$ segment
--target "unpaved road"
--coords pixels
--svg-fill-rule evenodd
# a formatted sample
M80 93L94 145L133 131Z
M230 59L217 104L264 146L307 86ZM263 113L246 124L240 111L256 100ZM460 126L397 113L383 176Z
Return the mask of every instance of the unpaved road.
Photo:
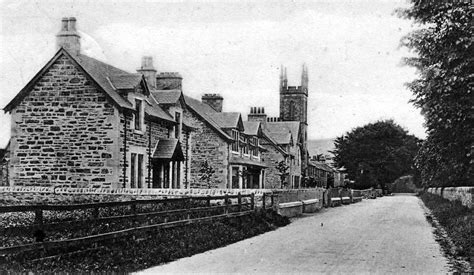
M408 195L379 198L375 200L366 200L356 204L323 210L318 213L296 219L288 226L221 248L178 260L168 264L151 268L143 271L144 274L169 273L374 273L378 274L393 273L405 273L445 274L449 272L447 261L441 254L440 246L434 239L431 226L425 219L423 210L417 197Z

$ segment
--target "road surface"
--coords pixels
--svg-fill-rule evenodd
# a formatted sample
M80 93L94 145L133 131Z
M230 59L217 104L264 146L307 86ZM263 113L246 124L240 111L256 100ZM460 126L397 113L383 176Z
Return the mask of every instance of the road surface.
M178 260L174 262L145 270L139 273L145 274L168 273L366 273L405 273L445 274L449 272L447 260L442 255L440 247L434 239L432 226L426 221L421 203L417 197L409 195L399 195L368 200L351 205L325 209L320 212L296 219L288 226L221 248Z

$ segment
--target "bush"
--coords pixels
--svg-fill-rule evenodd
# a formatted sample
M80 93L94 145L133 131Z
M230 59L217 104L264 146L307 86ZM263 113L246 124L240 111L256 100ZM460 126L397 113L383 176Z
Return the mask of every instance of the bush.
M444 228L449 236L452 240L455 246L453 257L468 258L471 256L471 250L474 246L474 241L472 236L474 236L474 229L472 226L472 222L474 219L473 209L470 209L463 205L458 201L450 201L439 196L425 192L420 196L426 206L430 209L432 213Z

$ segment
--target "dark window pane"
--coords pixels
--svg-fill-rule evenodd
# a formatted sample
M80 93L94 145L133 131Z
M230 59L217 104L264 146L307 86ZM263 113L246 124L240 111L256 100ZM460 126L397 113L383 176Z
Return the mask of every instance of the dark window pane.
M137 99L135 101L135 108L136 112L135 117L135 129L137 130L141 130L141 125L142 117L141 119L142 111L141 113L142 107L142 101Z
M137 186L138 188L142 188L143 168L143 156L144 155L140 154L138 156L138 171Z
M135 166L136 158L136 154L134 153L131 154L130 165L130 186L131 188L135 188L136 184L135 185L136 181L136 170Z

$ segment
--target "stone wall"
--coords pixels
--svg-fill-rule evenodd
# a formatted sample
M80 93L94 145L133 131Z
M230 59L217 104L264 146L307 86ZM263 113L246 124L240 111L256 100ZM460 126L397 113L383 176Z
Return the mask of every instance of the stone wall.
M262 144L267 151L262 151L262 158L264 161L264 163L269 167L264 170L265 172L265 176L264 189L271 189L282 188L281 183L279 172L276 168L277 164L281 161L285 159L281 152L276 149L273 145L269 144Z
M130 175L129 166L131 152L144 154L144 183L143 189L144 188L148 187L148 184L151 180L148 175L152 175L148 173L149 163L149 159L159 139L164 138L168 138L169 126L151 121L145 121L144 131L137 131L131 128L132 115L126 115L122 113L120 116L120 136L119 140L120 148L120 187L130 188ZM124 171L123 173L124 165L126 170L124 180ZM125 150L126 162L125 164L124 152ZM123 184L125 179L125 185Z
M190 167L191 171L190 188L208 188L207 183L201 181L200 178L203 174L199 171L206 160L210 166L216 170L211 181L211 188L227 188L229 161L229 144L221 137L207 124L200 118L189 110L185 110L184 117L187 121L191 123L193 127L196 127L196 131L192 133L191 152L191 163Z
M64 188L42 187L26 187L16 186L14 187L0 187L0 205L25 204L51 204L80 203L115 201L125 201L134 199L138 200L143 199L157 199L169 197L200 196L209 196L236 195L240 193L243 195L255 194L256 198L256 204L261 203L261 198L264 193L268 194L272 193L272 190L256 189L135 189L119 188L115 189L105 188Z
M473 208L473 201L474 187L469 187L465 186L467 187L446 187L432 188L428 188L427 192L438 195L442 197L451 201L455 201L456 200L461 202L461 203L469 208Z
M118 111L108 100L103 92L99 91L83 72L76 68L67 57L61 56L44 74L37 82L29 93L12 111L12 132L10 160L10 184L20 186L54 186L77 187L113 187L118 182L119 168L117 145L118 141Z
M285 121L295 121L306 122L307 117L307 96L301 92L295 93L291 93L283 92L280 96L280 117ZM294 102L293 107L294 105L294 114L292 117L290 110L291 102Z

